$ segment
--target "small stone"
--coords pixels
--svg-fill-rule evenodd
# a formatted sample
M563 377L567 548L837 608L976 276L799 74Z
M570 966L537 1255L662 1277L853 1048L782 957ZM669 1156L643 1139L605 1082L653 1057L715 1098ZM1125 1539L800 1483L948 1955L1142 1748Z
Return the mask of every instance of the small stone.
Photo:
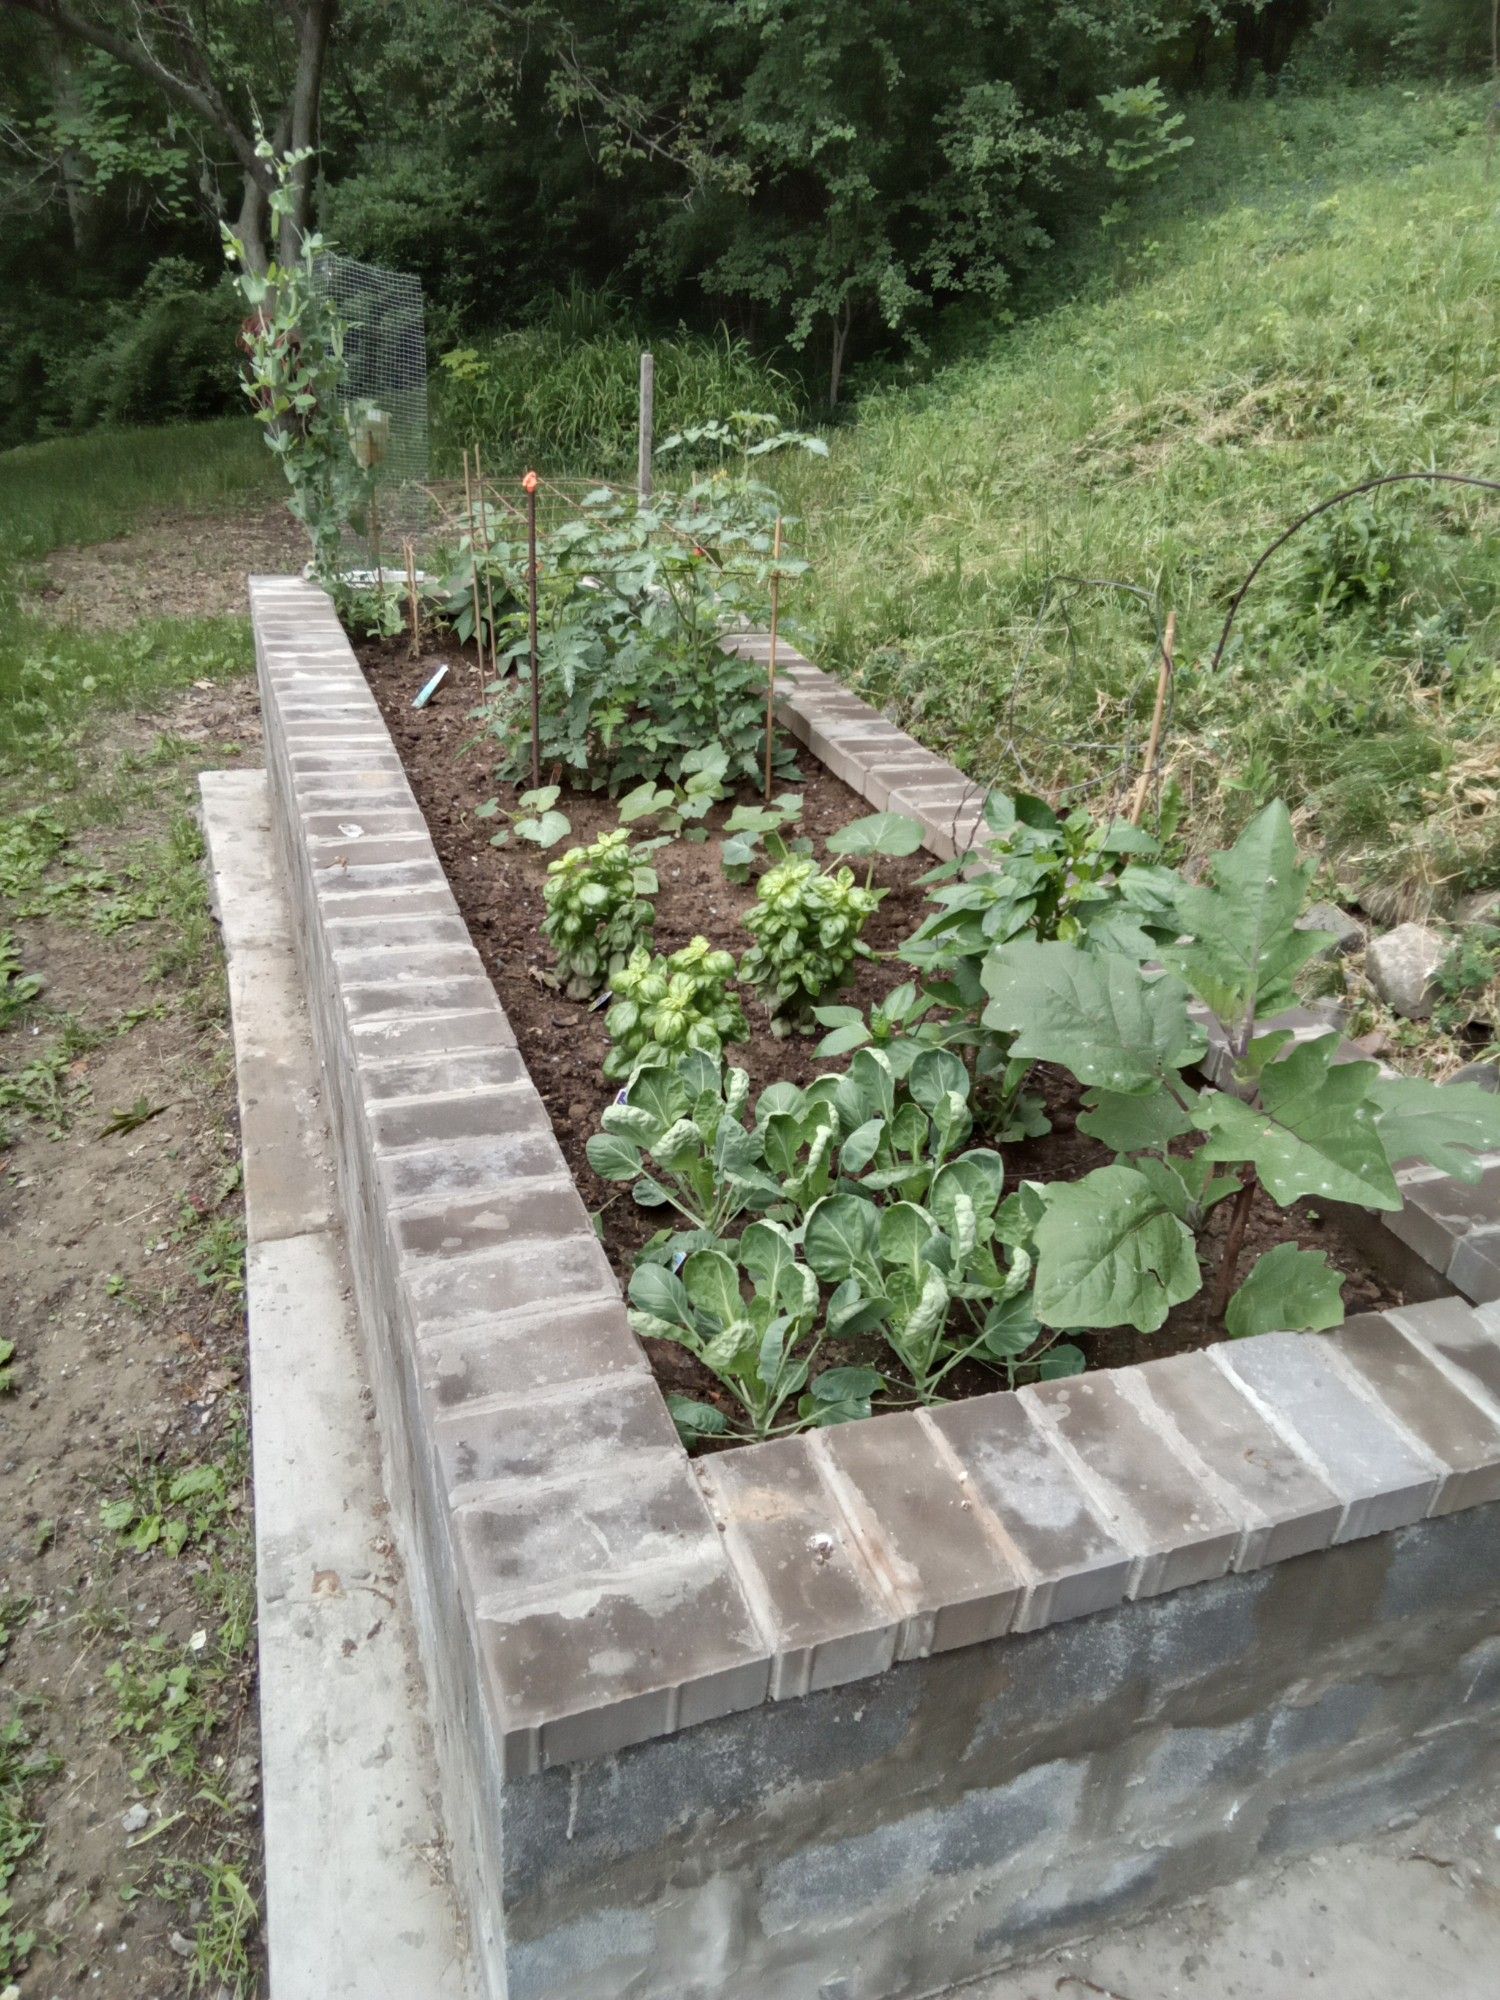
M179 1958L188 1959L196 1956L196 1945L181 1932L173 1931L168 1938L169 1947Z
M1296 922L1296 929L1323 931L1331 934L1332 941L1317 954L1314 962L1332 960L1363 949L1367 941L1368 933L1365 926L1335 904L1320 902L1310 906Z
M1493 1062L1471 1062L1463 1065L1443 1081L1448 1084L1472 1084L1491 1092L1500 1091L1500 1064Z
M127 1810L122 1816L121 1822L122 1830L129 1836L144 1830L150 1820L150 1808L144 1804L136 1804Z
M1365 970L1377 994L1396 1013L1410 1019L1425 1019L1430 1015L1435 999L1434 976L1448 955L1449 943L1444 934L1419 923L1405 923L1371 942L1366 951Z
M1454 922L1465 927L1481 924L1500 924L1500 890L1488 890L1469 894L1460 898L1454 908Z

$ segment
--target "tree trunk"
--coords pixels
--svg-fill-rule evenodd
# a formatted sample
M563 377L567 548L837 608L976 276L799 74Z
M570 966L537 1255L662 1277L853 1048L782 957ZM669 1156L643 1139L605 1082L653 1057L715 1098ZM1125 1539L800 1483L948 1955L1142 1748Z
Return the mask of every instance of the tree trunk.
M846 297L839 313L833 317L829 386L829 407L834 409L838 405L846 347L852 319L852 304Z
M310 224L323 74L337 0L308 0L303 13L293 94L287 116L288 124L286 152L308 156L297 160L291 171L294 201L281 226L278 256L284 264L296 258Z

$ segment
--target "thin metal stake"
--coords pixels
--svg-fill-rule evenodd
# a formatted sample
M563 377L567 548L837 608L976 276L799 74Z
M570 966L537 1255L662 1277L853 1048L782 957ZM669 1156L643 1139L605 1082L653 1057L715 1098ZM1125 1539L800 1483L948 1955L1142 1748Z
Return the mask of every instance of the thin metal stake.
M770 579L771 605L765 732L766 736L764 794L767 803L771 801L773 780L774 720L779 614L780 563L783 527L782 516L776 518L773 545L773 566Z
M1146 805L1159 747L1166 699L1173 673L1177 615L1174 609L1169 614L1161 648L1161 659L1153 714L1144 764L1129 817L1131 825L1138 825Z
M537 473L533 470L526 473L522 483L528 499L528 567L531 739L531 781L533 790L540 786L540 707L538 650Z

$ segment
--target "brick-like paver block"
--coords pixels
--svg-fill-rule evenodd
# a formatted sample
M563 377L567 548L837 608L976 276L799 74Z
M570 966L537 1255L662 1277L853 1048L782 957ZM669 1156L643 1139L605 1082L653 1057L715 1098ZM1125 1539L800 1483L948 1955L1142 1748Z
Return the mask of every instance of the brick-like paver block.
M1336 1351L1320 1336L1272 1332L1246 1341L1224 1343L1211 1351L1211 1358L1247 1387L1272 1422L1297 1445L1344 1504L1344 1518L1334 1539L1338 1543L1424 1519L1437 1492L1442 1472L1436 1460L1362 1392L1356 1375L1339 1365Z
M1034 1385L1016 1393L1067 1452L1076 1474L1091 1493L1114 1532L1136 1557L1128 1591L1129 1596L1147 1596L1221 1575L1230 1567L1244 1529L1208 1491L1197 1471L1180 1457L1168 1428L1152 1421L1125 1395L1110 1373Z
M716 1546L713 1559L647 1567L613 1578L604 1576L550 1606L497 1611L481 1619L477 1640L489 1667L507 1775L522 1776L549 1764L602 1756L691 1724L760 1705L768 1697L770 1657L737 1582Z
M1494 1414L1500 1415L1500 1307L1485 1304L1475 1308L1455 1298L1393 1309L1389 1316L1427 1349L1470 1394L1479 1397Z
M517 1311L555 1303L560 1309L570 1300L595 1297L607 1291L614 1277L597 1237L587 1227L564 1239L519 1243L510 1249L461 1258L433 1259L429 1264L404 1266L403 1275L415 1322L426 1331L435 1331L448 1324L471 1319L487 1311Z
M541 1134L552 1132L543 1102L529 1084L521 1088L472 1089L449 1097L435 1098L427 1093L416 1099L369 1105L366 1115L376 1147L393 1152L406 1148L432 1150L453 1141L512 1135L529 1130Z
M523 1246L543 1245L580 1234L591 1234L588 1217L561 1154L554 1150L551 1175L543 1180L514 1182L466 1199L440 1197L428 1208L404 1207L393 1212L392 1229L400 1257L417 1269L450 1259L463 1260L478 1252L503 1252ZM403 1153L396 1161L408 1161L414 1156Z
M418 1329L419 1368L424 1389L437 1409L456 1411L470 1403L523 1398L567 1384L588 1384L601 1377L624 1378L637 1375L655 1385L644 1354L629 1325L617 1285L602 1293L568 1302L555 1300L525 1311L499 1310L441 1330Z
M530 1481L560 1483L589 1472L603 1491L622 1484L625 1467L639 1454L664 1452L681 1462L682 1455L674 1425L655 1380L643 1371L633 1375L605 1375L590 1381L567 1383L548 1392L531 1386L459 1405L438 1417L433 1432L449 1493L486 1486Z
M1026 1594L1015 1621L1016 1630L1027 1630L1109 1608L1123 1599L1135 1557L1107 1526L1048 1433L1029 1417L1025 1404L1012 1395L996 1394L941 1406L929 1413L927 1421L941 1434L972 1479L979 1497L999 1519L1029 1573Z
M1358 1316L1327 1337L1331 1346L1373 1387L1381 1401L1445 1470L1430 1511L1438 1515L1500 1498L1500 1422L1453 1381L1425 1350L1387 1316L1372 1314Z
M935 1435L899 1416L872 1418L822 1431L811 1440L868 1559L904 1613L896 1657L910 1659L999 1636L1010 1629L1026 1590L1025 1571L999 1526Z
M757 1618L774 1643L770 1690L773 1700L793 1697L882 1671L892 1663L902 1613L857 1544L806 1437L775 1440L701 1460L696 1471Z
M1129 1371L1129 1385L1135 1401L1147 1403L1166 1417L1222 1490L1226 1511L1246 1524L1234 1567L1248 1569L1294 1557L1330 1545L1343 1517L1343 1504L1307 1461L1260 1413L1245 1390L1200 1352L1145 1363Z

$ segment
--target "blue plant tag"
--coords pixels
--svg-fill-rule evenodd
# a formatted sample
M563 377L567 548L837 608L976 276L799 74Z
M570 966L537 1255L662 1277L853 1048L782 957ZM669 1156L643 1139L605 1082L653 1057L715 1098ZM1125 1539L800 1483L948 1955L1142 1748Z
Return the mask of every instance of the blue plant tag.
M417 710L426 706L449 673L449 666L443 663L414 699L412 705Z

